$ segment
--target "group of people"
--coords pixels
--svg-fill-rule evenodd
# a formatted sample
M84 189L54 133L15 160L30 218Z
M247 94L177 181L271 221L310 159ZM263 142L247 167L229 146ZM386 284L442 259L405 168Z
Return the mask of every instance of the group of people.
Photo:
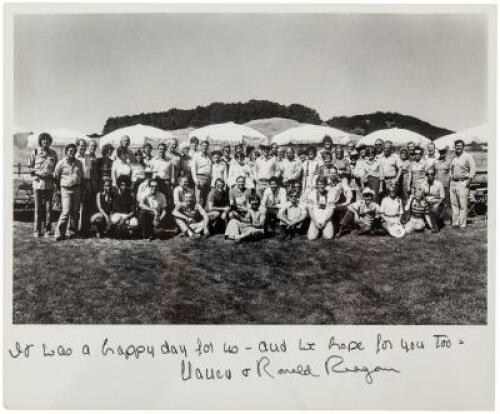
M123 136L117 149L106 143L101 149L101 157L97 156L97 141L81 139L66 146L64 157L60 161L51 146L52 136L43 132L39 137L39 147L32 152L29 161L35 200L34 237L55 235L56 241L77 235L88 237L93 229L97 237L136 238L155 239L171 232L193 238L219 233L236 242L278 233L285 239L306 233L308 239L340 237L356 228L360 234L384 232L399 238L414 231L423 231L427 228L436 233L444 226L443 213L451 207L452 225L457 228L466 228L470 182L476 173L473 157L464 152L464 141L456 140L454 156L449 161L446 151L437 151L432 143L424 149L410 142L395 154L392 142L379 140L372 146L357 150L352 142L345 147L334 145L331 138L326 135L319 150L312 146L297 150L292 146L263 145L257 149L240 145L210 151L210 141L193 138L181 149L175 139L159 144L155 155L151 144L135 151L130 150L130 137ZM56 189L60 189L61 213L53 233L51 221L53 194Z

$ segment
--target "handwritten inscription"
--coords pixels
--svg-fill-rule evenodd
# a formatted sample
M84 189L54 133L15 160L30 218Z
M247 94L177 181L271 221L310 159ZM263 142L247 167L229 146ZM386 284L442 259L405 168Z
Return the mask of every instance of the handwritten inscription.
M13 360L26 360L37 358L67 360L83 357L88 358L119 359L124 361L163 360L178 364L179 375L181 382L223 382L241 380L248 378L276 381L283 377L316 380L320 378L358 378L364 384L371 385L387 377L402 374L403 368L387 361L396 360L400 366L408 354L429 352L443 352L465 345L461 338L452 338L448 334L440 332L425 338L391 338L378 333L370 341L353 338L342 338L332 334L329 338L263 339L248 343L233 341L218 341L199 337L192 343L184 343L167 339L153 343L120 343L106 336L100 343L66 344L56 344L16 341L7 350L8 356ZM397 354L400 358L390 358Z

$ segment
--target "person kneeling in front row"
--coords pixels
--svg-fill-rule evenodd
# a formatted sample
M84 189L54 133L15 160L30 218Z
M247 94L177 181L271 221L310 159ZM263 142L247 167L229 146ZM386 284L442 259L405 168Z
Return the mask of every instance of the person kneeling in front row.
M143 197L139 202L140 211L139 216L142 232L142 236L144 239L148 238L151 240L162 235L164 231L164 224L166 216L166 209L167 205L165 197L158 189L159 185L158 181L156 179L152 179L149 184L149 191L144 193Z
M308 240L316 240L321 234L323 239L332 239L334 235L334 229L332 221L332 217L334 212L334 202L332 193L327 191L327 180L324 176L317 179L317 189L310 191L307 197L307 209L310 219L310 223L307 235Z
M277 217L280 221L280 231L283 240L290 238L290 239L301 233L307 217L306 208L299 204L299 195L296 191L292 190L289 195L289 201L282 206L277 215Z
M184 194L184 202L175 207L172 213L178 226L181 230L181 234L192 238L198 237L202 232L206 237L210 235L208 227L209 223L209 216L200 204L196 202L194 193L190 191Z
M368 187L363 190L363 198L349 205L348 209L341 222L339 233L339 237L346 233L346 231L352 224L359 229L358 234L374 233L379 222L380 208L378 204L374 202L375 192Z

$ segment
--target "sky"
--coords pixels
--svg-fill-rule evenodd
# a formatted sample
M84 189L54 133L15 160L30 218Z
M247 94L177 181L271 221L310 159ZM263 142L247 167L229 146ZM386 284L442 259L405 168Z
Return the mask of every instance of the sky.
M24 15L15 17L14 52L14 124L30 129L69 128L88 133L100 133L108 117L168 110L173 107L188 109L214 102L244 102L251 99L266 99L283 104L299 103L316 109L324 121L334 116L363 114L378 111L393 111L418 117L437 126L458 130L484 123L487 109L487 19L480 15L249 14L90 14L86 15Z

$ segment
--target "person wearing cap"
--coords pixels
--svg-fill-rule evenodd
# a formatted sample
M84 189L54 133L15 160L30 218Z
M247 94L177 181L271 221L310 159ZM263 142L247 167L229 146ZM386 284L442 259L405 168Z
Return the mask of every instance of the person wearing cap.
M153 177L154 172L150 167L146 167L144 170L144 179L139 185L137 188L136 193L136 200L138 204L148 193L149 195L149 186L150 182Z
M159 154L151 161L151 167L155 172L155 177L159 184L159 191L166 197L168 206L172 206L172 190L175 185L175 160L166 154L167 147L165 143L160 143L158 147Z
M397 188L402 172L402 166L401 159L393 153L394 148L392 142L386 141L383 147L383 154L379 159L382 171L384 182L384 195L387 195L389 192L389 187L394 184Z
M357 228L359 234L373 233L378 225L380 216L380 206L374 201L375 192L368 187L364 189L362 194L363 198L349 205L345 214L341 222L340 228L338 233L338 237L342 236L347 232L349 228L353 226Z
M411 191L414 192L416 188L420 186L425 182L426 164L425 160L423 158L423 149L417 146L414 151L414 159L411 165Z
M155 179L151 179L149 182L149 191L144 193L142 197L139 201L139 214L140 228L142 232L142 238L145 239L149 238L151 240L162 235L165 221L167 214L166 215L167 202L165 197L159 190L159 182Z
M410 196L411 190L411 166L412 162L409 158L409 152L407 147L403 146L400 150L400 161L401 167L400 184L399 186L401 198L403 205L405 205Z
M422 187L416 187L414 193L410 197L405 207L405 213L409 215L409 219L405 225L405 233L409 234L415 231L420 232L424 232L425 230L426 216L428 213L429 206L424 197L424 192Z
M446 148L442 148L444 149L439 149L439 157L435 164L434 168L435 172L435 179L440 182L443 186L445 194L445 200L443 203L443 210L449 210L450 206L450 183L451 177L450 173L451 167L450 163L447 159L447 153Z
M153 148L151 144L149 143L145 143L142 148L143 160L146 167L151 167L151 163L153 159L154 158L152 154Z
M324 176L317 179L317 188L308 193L306 204L306 208L310 219L310 223L307 235L308 240L315 240L321 235L323 239L332 239L334 235L334 229L332 219L335 203L332 195L327 189L327 180Z
M394 184L390 184L388 189L389 191L388 195L383 199L380 206L381 226L390 236L397 238L402 238L405 234L404 226L402 224L402 219L404 215L404 209L402 201L397 195L397 186Z
M32 180L35 207L34 216L34 237L40 237L43 231L46 238L52 234L51 223L51 218L53 205L52 204L55 186L54 177L54 171L58 160L57 155L54 150L50 148L52 141L52 137L47 133L41 133L38 138L39 148L34 149L31 154L28 161L28 165Z
M269 186L269 182L270 178L274 176L278 176L278 166L275 158L271 156L271 148L268 146L262 146L263 150L263 154L260 158L256 160L255 170L256 176L256 186L257 192L261 197L263 194L265 189Z
M63 240L66 236L66 231L69 223L69 232L73 234L78 234L78 224L81 190L81 185L83 178L83 167L80 161L75 158L77 148L75 144L68 144L65 148L65 157L58 162L54 171L54 176L56 184L60 189L61 193L61 213L56 227L55 236L56 241Z
M288 238L292 239L298 234L302 233L302 229L305 223L307 216L307 212L305 206L299 203L300 193L292 189L288 196L288 201L282 205L277 214L277 218L279 221L280 232L283 240Z
M460 228L464 229L466 226L470 188L470 183L476 173L476 168L474 159L468 154L464 152L464 140L455 140L455 153L451 161L450 166L451 181L450 188L450 197L452 213L452 224L454 228Z
M254 173L250 165L246 162L244 154L240 152L240 153L235 154L235 159L231 162L229 170L229 174L227 180L228 187L232 188L236 185L236 181L239 176L245 176L246 180L246 187L250 189L255 188L255 180Z
M376 158L376 150L372 147L368 147L367 152L367 157L363 164L364 170L363 183L365 188L368 187L373 191L374 195L374 202L378 203L380 199L380 195L383 191L383 185L384 181L383 171L381 165L380 160Z
M124 157L125 161L125 162L129 163L133 162L134 158L134 153L133 151L129 149L130 143L130 138L128 135L124 135L120 140L120 144L111 155L111 160L115 161L122 157L118 154L118 150L121 149L122 156Z
M335 154L332 162L337 171L340 178L347 186L351 175L350 167L350 163L348 159L344 155L344 151L342 147L338 145L335 149L334 154Z
M206 205L206 199L211 187L212 160L210 156L209 149L210 144L208 140L203 140L200 144L201 149L193 158L191 165L191 171L195 189L196 202L201 205Z
M315 146L308 146L307 149L307 158L302 164L302 190L304 194L310 191L315 188L315 183L319 174L320 164L317 158L317 152Z
M208 195L207 200L206 210L210 220L210 227L214 233L224 229L229 216L230 208L229 195L224 180L219 178L215 180L215 185Z
M295 157L295 151L293 147L287 147L285 153L285 157L279 165L282 182L285 188L289 188L290 184L295 181L300 181L302 170L302 165L300 160Z
M435 170L431 168L426 171L426 181L423 187L424 197L429 207L426 218L431 229L432 233L437 233L444 223L441 217L445 198L445 194L443 186L441 182L435 179Z
M185 195L185 202L175 207L172 213L176 223L180 230L182 235L188 236L191 239L198 237L202 232L205 237L209 237L209 216L201 205L197 203L194 195L192 191L188 191Z
M195 136L194 136L190 138L189 143L190 147L189 148L189 156L190 156L192 160L198 152L199 139Z

